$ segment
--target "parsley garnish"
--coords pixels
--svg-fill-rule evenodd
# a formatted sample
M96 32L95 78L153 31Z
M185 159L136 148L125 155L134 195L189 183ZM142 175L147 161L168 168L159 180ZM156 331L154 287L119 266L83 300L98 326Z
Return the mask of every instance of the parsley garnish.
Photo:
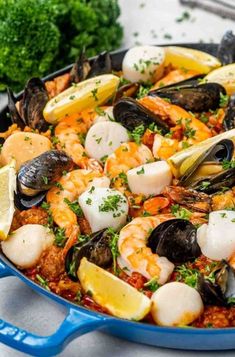
M176 218L189 220L192 214L189 210L186 209L179 206L179 204L176 204L171 206L171 212Z
M98 88L93 88L95 89L91 90L92 95L96 102L97 100L98 102L97 91L98 93Z
M36 278L40 285L46 289L46 290L50 291L50 288L49 288L47 280L46 280L38 274L36 274Z
M144 167L143 167L138 171L136 171L137 175L140 175L145 173Z
M46 176L42 176L42 179L45 185L49 184L48 183L48 178Z
M141 140L142 137L145 131L145 128L143 124L140 125L136 127L135 128L130 134L131 138L138 144L140 144Z
M67 237L65 235L65 228L59 228L59 227L55 229L55 244L59 247L64 247L65 243L67 239Z
M157 281L156 277L153 278L146 283L145 282L144 287L148 288L150 291L155 292L160 286Z
M109 246L110 247L113 259L113 268L115 275L117 272L117 261L116 263L117 258L120 254L118 248L118 244L119 234L116 233L112 227L108 228L107 233L110 235Z
M182 22L190 19L190 13L188 11L185 11L181 14L182 15L174 20L178 23L181 23Z
M181 265L176 268L176 272L180 273L179 274L179 277L178 275L177 280L183 280L185 284L186 284L194 288L197 286L198 276L199 278L199 273L198 271L194 269L190 269L185 266L186 265Z
M64 201L75 214L79 217L83 217L83 212L79 204L77 203L79 202L72 202L74 203L70 202L67 198L64 198Z
M234 159L230 161L226 160L223 160L222 165L223 169L226 170L231 168L235 168L235 161Z
M229 97L228 95L224 94L221 92L220 93L220 101L219 103L220 107L226 107L228 105Z
M124 200L121 195L117 194L113 195L108 195L107 198L103 198L103 202L99 207L99 211L102 212L109 212L109 211L113 212L117 211L120 207L120 203L123 202L124 202ZM113 217L117 217L121 215L121 213L117 213L119 214L114 214Z

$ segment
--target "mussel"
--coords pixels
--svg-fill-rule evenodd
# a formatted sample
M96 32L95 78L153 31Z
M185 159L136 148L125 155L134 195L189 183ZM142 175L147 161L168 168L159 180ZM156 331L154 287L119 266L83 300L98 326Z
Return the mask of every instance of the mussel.
M11 122L17 124L18 127L23 130L26 125L26 124L23 119L20 115L16 107L15 102L16 104L16 99L11 89L9 88L7 88L8 100L8 108L10 116Z
M84 244L79 243L70 248L66 256L65 263L65 268L68 275L72 280L76 281L78 280L77 275L77 271L80 264L81 258L85 257L91 262L101 267L106 268L111 266L113 258L112 259L112 254L109 243L110 237L108 229L103 230L99 231L92 234L89 241Z
M175 104L189 111L196 112L202 112L215 109L219 107L220 103L220 98L221 94L226 94L225 88L221 85L217 83L202 83L204 84L188 85L184 85L180 86L174 85L170 87L160 88L149 92L148 96L157 96L162 98L166 98L170 100L172 104Z
M225 116L223 122L223 128L227 131L235 128L235 94L234 94L230 97L229 101Z
M217 56L221 63L224 65L230 64L235 62L235 36L232 31L227 31L223 37L220 44L218 48Z
M33 129L37 129L40 131L47 131L49 124L45 120L43 114L43 110L45 106L49 99L49 97L45 85L41 79L36 77L30 79L27 83L25 87L22 100L20 101L19 112L22 118L26 125Z
M21 211L23 210L27 210L33 207L41 205L45 199L46 193L46 191L40 192L35 196L29 196L25 195L18 191L14 195L14 201L15 207Z
M150 247L153 252L158 254L158 255L167 257L171 262L176 263L183 263L194 259L200 255L201 251L196 238L196 229L194 225L187 220L181 219L172 219L158 225L151 233L148 239L147 245Z
M197 289L201 295L202 299L206 305L215 305L224 306L228 305L228 299L235 297L235 273L233 269L228 265L226 261L222 261L212 270L213 280L203 275L199 276L197 284Z
M129 83L124 85L120 87L119 87L113 99L113 104L114 104L123 97L133 97L137 92L140 86L140 84L138 83Z
M66 155L63 151L55 150L50 150L31 160L27 162L21 166L17 176L19 188L22 193L27 195L32 196L38 193L38 192L48 190L54 183L57 180L62 176L63 171L67 171L71 169L73 163L71 158Z
M96 57L91 65L85 54L85 50L83 49L80 55L74 64L70 73L71 81L72 82L77 83L90 78L100 75L110 73L112 72L112 67L111 58L109 52L104 52L100 54L100 55Z
M235 184L235 168L229 168L229 169L222 171L219 173L208 177L204 177L204 178L194 182L191 186L194 189L200 192L205 192L203 193L211 194L215 193L219 191L224 187L228 187L230 188L234 186Z
M167 124L160 117L149 110L132 98L124 97L117 102L114 106L113 111L114 117L116 121L121 123L124 127L131 131L135 129L138 125L144 125L144 127L148 127L150 123L155 123L162 132L163 135L169 132L169 128Z
M232 140L228 139L223 139L218 142L207 149L202 151L199 156L198 152L194 158L193 154L188 160L188 167L180 179L180 185L188 187L195 188L192 183L195 181L195 177L201 176L196 172L200 165L204 164L209 166L212 164L216 164L214 168L213 168L215 172L223 170L221 164L224 160L230 161L232 159L234 151L234 145ZM208 177L201 173L202 177L200 178L204 181ZM213 170L210 170L210 166L207 171L211 173L211 177L213 174ZM220 165L219 170L215 170L217 169L216 165ZM185 167L187 166L185 162Z

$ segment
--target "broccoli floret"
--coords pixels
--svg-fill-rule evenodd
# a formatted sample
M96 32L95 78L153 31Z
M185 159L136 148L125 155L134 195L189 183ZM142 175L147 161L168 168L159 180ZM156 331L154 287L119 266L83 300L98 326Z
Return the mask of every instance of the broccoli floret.
M42 76L73 62L80 52L83 47L87 47L87 55L94 55L104 50L111 50L117 48L120 44L123 35L121 26L117 21L120 11L117 0L4 0L0 0L0 81L12 86L15 90L21 89L27 80L33 76Z
M50 6L50 1L44 0L0 0L0 73L1 77L6 78L8 82L18 83L22 86L28 78L34 76L41 76L50 71L52 64L58 53L60 40L60 31L54 22L56 17L55 7Z

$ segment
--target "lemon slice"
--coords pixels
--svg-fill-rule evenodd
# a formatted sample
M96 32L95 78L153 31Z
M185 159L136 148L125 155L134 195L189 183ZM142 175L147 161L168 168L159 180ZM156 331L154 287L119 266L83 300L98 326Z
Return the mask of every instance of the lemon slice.
M81 82L70 87L55 97L50 100L46 105L43 112L44 117L46 121L52 124L56 123L61 119L65 117L74 113L78 113L88 108L94 108L99 105L104 103L113 96L117 88L119 81L119 77L111 74L105 74Z
M13 217L14 211L14 192L16 189L16 178L15 165L15 161L12 161L10 164L5 166L0 169L0 240L6 240L10 229Z
M90 292L94 301L109 311L113 316L137 321L143 319L150 310L151 304L150 299L130 285L103 269L90 262L84 257L81 261L78 271L78 277L83 289Z
M204 78L205 82L213 82L221 84L225 88L228 95L232 95L235 91L235 63L233 63L214 70L210 73Z
M165 65L169 65L171 63L174 67L183 68L187 70L194 70L200 72L198 73L206 74L212 70L221 66L221 64L217 58L211 55L201 51L193 49L176 46L169 46L165 48Z

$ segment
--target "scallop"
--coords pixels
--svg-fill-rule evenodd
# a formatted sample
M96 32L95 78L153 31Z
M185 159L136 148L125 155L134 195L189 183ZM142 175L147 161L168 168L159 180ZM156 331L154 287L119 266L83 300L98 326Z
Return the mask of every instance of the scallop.
M87 134L85 142L85 147L86 151L90 157L94 158L100 161L104 156L112 154L121 144L129 141L128 131L120 124L110 121L104 121L95 124L90 128Z
M202 314L204 308L202 300L200 295L197 290L183 283L177 282L170 282L160 287L152 296L152 306L151 313L154 320L158 325L165 326L176 326L189 325Z
M42 225L36 224L26 224L15 231L11 234L8 239L1 244L2 250L8 259L21 269L25 269L33 267L37 264L43 251L50 247L54 241L54 236L49 229Z
M156 81L162 76L164 68L165 52L164 48L155 46L151 46L145 45L147 46L139 46L131 48L125 55L123 61L122 66L123 74L124 78L132 82L145 82L150 81L154 83Z
M94 121L94 124L105 121L115 120L113 118L113 106L110 106L105 109L100 111L100 114L97 115Z
M221 210L209 213L209 219L208 224L204 224L198 229L197 234L197 240L203 254L210 259L219 261L223 259L229 259L235 251L235 212L227 210Z

